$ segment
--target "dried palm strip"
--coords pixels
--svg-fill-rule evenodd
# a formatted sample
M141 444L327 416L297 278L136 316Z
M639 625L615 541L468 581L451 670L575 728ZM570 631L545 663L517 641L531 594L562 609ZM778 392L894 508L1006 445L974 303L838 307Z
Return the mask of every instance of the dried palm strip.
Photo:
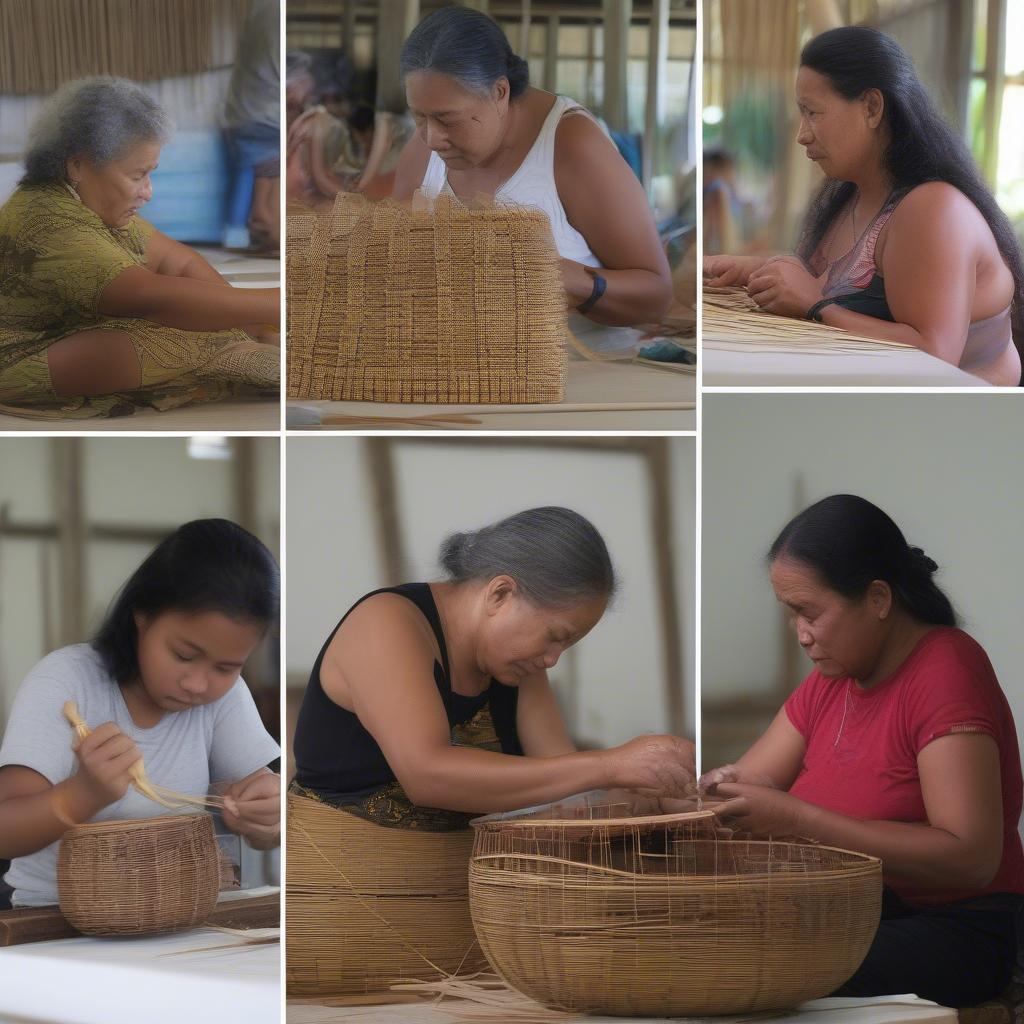
M209 808L220 808L226 806L228 802L226 798L215 796L196 796L180 793L172 789L151 782L145 772L143 759L141 758L129 768L133 785L139 793L156 803L169 809L178 809L189 806ZM63 713L74 729L79 739L84 739L89 736L91 731L80 715L75 702L70 700L63 704Z
M392 986L393 990L434 996L436 1010L466 1024L491 1024L496 1021L512 1024L551 1024L580 1019L581 1013L549 1008L513 988L497 975L492 973L481 973L476 975L456 978L447 978L432 982L401 983ZM457 1000L468 1005L452 1004L441 1000Z
M865 352L913 349L914 346L899 342L869 338L823 324L768 313L757 307L744 288L706 289L703 298L702 333L704 343L712 348L723 350L751 350L782 352L810 352L826 354L856 354Z

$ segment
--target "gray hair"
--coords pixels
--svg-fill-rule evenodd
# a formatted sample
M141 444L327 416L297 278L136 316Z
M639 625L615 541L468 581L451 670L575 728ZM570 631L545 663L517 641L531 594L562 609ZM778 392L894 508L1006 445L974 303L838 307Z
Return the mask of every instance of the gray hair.
M159 104L138 84L123 78L96 76L71 81L60 87L46 102L31 129L22 184L39 184L65 181L67 161L70 157L83 156L99 166L106 166L134 143L144 141L166 141L173 129L171 119Z
M472 91L485 95L502 76L509 81L511 99L520 96L529 87L529 64L513 52L501 27L489 16L468 7L448 6L432 12L412 31L402 47L399 69L403 78L412 71L431 71L453 77Z
M618 582L602 535L586 518L568 509L559 507L542 507L523 511L476 531L450 535L441 545L439 560L450 581L489 580L500 575L511 576L527 598L540 607L563 608L600 596L612 598Z

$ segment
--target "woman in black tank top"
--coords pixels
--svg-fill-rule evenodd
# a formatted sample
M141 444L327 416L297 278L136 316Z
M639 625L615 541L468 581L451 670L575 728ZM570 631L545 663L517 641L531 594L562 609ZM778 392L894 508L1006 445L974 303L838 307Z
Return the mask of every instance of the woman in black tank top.
M316 659L298 718L294 746L297 770L292 790L380 825L440 831L463 828L470 816L553 801L585 790L613 786L679 794L693 779L693 746L674 736L644 736L611 750L576 752L561 719L546 674L564 650L582 638L598 622L615 588L614 572L603 538L588 520L564 508L540 508L523 512L475 532L451 536L442 546L440 560L448 578L444 582L406 584L372 592L355 603L331 633Z

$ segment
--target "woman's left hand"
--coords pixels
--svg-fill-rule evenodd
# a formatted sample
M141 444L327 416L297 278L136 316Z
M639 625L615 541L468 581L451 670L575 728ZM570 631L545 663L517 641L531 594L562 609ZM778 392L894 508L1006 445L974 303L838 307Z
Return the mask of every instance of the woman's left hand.
M759 307L774 314L804 319L811 307L822 299L820 283L810 274L796 257L783 257L771 260L751 275L747 283L747 289L750 296Z
M803 835L806 828L806 815L809 805L785 792L773 788L749 784L721 782L715 788L715 795L724 798L724 802L712 808L722 823L738 830L759 835L786 836Z
M258 849L274 848L280 842L280 777L273 772L265 771L247 777L232 784L223 794L225 805L222 812L223 820L229 829L247 839L252 846Z

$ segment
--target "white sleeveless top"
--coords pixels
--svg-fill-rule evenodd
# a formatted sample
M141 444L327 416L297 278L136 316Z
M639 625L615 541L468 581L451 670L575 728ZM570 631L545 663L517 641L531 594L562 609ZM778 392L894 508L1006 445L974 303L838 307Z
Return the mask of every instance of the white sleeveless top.
M570 98L558 95L536 138L520 167L495 191L495 202L533 207L545 213L550 221L557 250L560 256L593 267L602 267L600 261L591 250L582 234L570 224L558 194L555 178L555 134L561 118L572 110L592 118L591 113ZM432 151L420 188L428 199L434 200L442 193L455 195L447 180L447 169L444 161Z

